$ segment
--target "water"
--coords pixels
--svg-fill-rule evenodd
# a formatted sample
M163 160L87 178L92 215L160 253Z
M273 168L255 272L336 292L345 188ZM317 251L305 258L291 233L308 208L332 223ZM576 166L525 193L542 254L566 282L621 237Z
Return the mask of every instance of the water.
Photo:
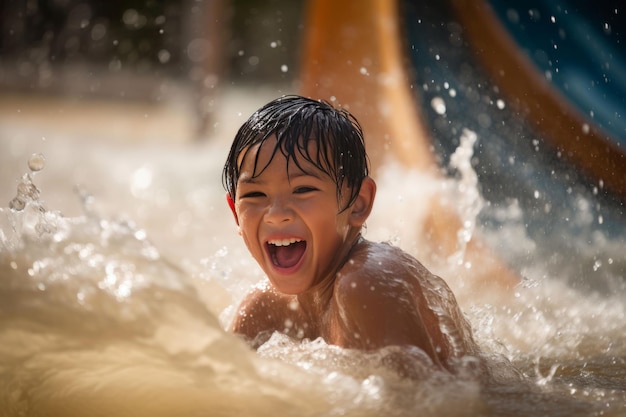
M220 184L220 171L235 128L267 97L235 94L226 99L210 142L141 141L132 130L107 137L105 114L95 121L103 130L77 130L70 120L33 123L6 117L1 125L0 246L0 416L237 416L381 416L447 415L500 416L550 415L555 416L626 415L626 329L623 273L625 240L596 235L594 242L578 241L580 259L570 261L588 263L602 244L604 255L582 279L602 278L616 291L599 293L577 290L569 285L569 269L560 274L552 273L550 254L534 253L515 203L495 211L480 197L469 161L477 138L467 131L452 163L460 175L454 180L435 179L390 164L377 174L379 193L365 236L374 240L389 240L414 254L449 282L472 325L492 374L483 379L469 369L455 376L433 371L419 361L419 352L399 352L396 347L368 353L340 349L318 340L297 344L276 334L256 353L224 330L244 292L262 277L238 236ZM521 282L512 291L477 289L472 280L480 266L467 263L463 255L468 238L477 236L493 243L503 241L507 259L518 259L518 252L533 253L532 262L520 265ZM457 251L447 260L432 256L429 240L420 234L428 204L438 194L458 204L463 227L458 234ZM415 380L403 380L391 369L398 354L413 355ZM499 217L504 227L489 231L480 225L478 213Z

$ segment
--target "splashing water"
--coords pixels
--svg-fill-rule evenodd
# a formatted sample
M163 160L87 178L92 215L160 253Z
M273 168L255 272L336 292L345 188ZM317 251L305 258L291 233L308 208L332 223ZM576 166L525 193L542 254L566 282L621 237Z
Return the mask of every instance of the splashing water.
M81 415L96 408L102 415L185 415L209 412L214 415L377 415L401 404L415 411L427 406L442 409L449 407L450 399L436 395L435 387L455 385L454 394L459 402L477 401L477 386L442 373L424 374L429 389L416 391L396 376L384 364L398 354L393 348L374 353L351 352L330 346L319 340L301 346L276 334L256 355L237 338L224 332L216 317L202 301L186 273L163 258L146 237L146 233L132 224L99 217L87 206L85 216L69 218L45 209L39 198L40 192L28 174L23 177L14 200L24 203L0 211L4 221L11 225L3 235L1 257L2 283L0 290L2 321L0 358L3 372L0 400L5 415Z
M458 192L457 204L462 226L457 232L459 248L449 259L450 262L462 265L465 251L468 242L472 239L473 233L476 227L476 220L483 206L483 202L478 189L478 177L471 165L471 158L473 154L473 147L477 140L477 135L472 131L465 129L460 139L460 145L452 155L450 159L450 167L457 170L461 177L455 187ZM471 268L471 264L465 264L466 267Z
M41 154L25 157L27 145L0 161L19 181L0 216L0 416L80 416L91 414L123 416L220 415L374 416L455 415L551 415L560 416L617 415L625 411L626 330L623 292L612 296L576 292L559 276L546 276L546 254L534 254L535 264L523 267L524 280L507 296L484 301L464 280L475 268L464 261L464 244L481 234L491 240L510 239L532 249L532 243L517 222L515 203L508 208L505 225L497 232L482 231L477 217L491 208L482 201L471 164L472 151L478 137L466 131L450 164L459 174L455 180L442 180L389 165L378 174L379 194L366 234L372 240L389 240L421 258L430 243L419 234L421 219L434 195L444 193L455 202L462 221L455 257L439 262L426 259L431 269L445 278L456 293L485 354L491 377L484 381L471 373L453 375L433 371L420 361L420 352L391 347L373 353L340 349L317 340L298 343L276 334L256 352L224 330L240 297L262 277L238 237L218 184L227 145L218 141L193 147L100 145L84 151L78 161L73 144L58 142L35 143ZM394 357L411 354L418 381L402 379L394 370ZM607 253L624 253L624 241L603 240ZM77 215L62 214L59 210L72 211L72 201L81 208ZM30 172L21 176L20 166L27 157ZM79 182L76 196L69 192Z

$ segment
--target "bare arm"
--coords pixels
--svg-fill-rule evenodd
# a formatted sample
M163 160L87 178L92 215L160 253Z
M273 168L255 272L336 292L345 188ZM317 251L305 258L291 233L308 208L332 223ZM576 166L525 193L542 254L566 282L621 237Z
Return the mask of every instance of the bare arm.
M230 327L231 332L243 335L250 340L255 340L257 336L269 333L267 337L274 331L278 330L276 313L273 309L277 296L270 288L262 288L256 287L249 293L248 293L238 307Z
M243 300L238 307L229 330L234 333L243 335L256 348L268 340L272 333L277 331L293 337L297 336L299 320L298 312L290 306L292 297L279 294L270 286L264 287L255 287Z

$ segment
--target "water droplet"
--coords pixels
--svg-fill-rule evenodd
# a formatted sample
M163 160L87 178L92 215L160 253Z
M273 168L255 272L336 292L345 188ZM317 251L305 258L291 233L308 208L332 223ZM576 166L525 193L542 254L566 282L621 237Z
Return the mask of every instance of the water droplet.
M515 24L519 23L519 21L520 17L517 11L513 9L508 9L507 12L507 17L510 22Z
M590 130L590 128L589 124L585 123L582 125L582 129L583 133L588 134Z
M39 153L34 153L31 157L28 162L28 166L31 171L36 172L40 171L44 168L45 164L45 159L43 155Z
M434 97L431 101L431 106L435 112L441 115L442 115L446 113L446 108L445 101L440 97Z
M23 198L17 197L15 197L9 204L9 208L13 210L20 211L24 209L26 205L26 203Z
M171 56L170 52L164 49L161 49L157 54L159 62L162 63L166 63L170 61Z
M281 72L285 73L288 72L288 66L284 64L282 65L281 66Z
M92 40L97 41L99 41L103 39L106 34L107 30L107 28L105 25L101 23L96 23L91 30L91 36Z
M602 262L598 260L597 260L594 262L593 269L594 272L598 271L598 269L600 269L602 265Z

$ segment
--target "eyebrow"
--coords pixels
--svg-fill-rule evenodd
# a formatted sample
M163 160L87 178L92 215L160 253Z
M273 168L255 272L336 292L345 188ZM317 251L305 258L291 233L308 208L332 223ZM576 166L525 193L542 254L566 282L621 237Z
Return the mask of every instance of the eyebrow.
M322 176L315 172L310 172L304 171L298 168L296 169L298 170L292 173L288 173L288 180L290 181L298 178L310 176L319 180L323 180ZM245 174L241 174L238 180L238 183L245 184L259 184L264 182L258 179L260 176L251 176L249 177Z
M243 175L244 174L240 175L237 181L238 183L249 184L257 184L263 181L257 180L258 176L245 177L247 176Z

